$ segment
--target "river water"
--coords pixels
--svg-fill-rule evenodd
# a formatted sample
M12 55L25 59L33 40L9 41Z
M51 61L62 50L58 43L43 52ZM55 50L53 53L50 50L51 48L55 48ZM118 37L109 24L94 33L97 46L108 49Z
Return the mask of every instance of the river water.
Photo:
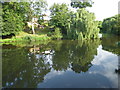
M120 50L117 44L118 40L119 41L118 37L103 37L102 40L98 40L78 41L66 40L52 41L42 44L36 43L38 44L28 44L22 45L24 44L3 44L2 47L2 87L5 88L118 88L118 73L115 72L116 69L118 69L118 57L120 53Z

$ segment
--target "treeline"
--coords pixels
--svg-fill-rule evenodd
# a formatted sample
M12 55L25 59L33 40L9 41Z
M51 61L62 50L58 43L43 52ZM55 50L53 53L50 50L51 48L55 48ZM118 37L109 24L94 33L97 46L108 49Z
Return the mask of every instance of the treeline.
M94 13L90 13L90 12L86 10L86 7L92 7L93 2L90 0L85 2L80 1L76 2L71 1L71 7L76 8L76 12L74 12L68 8L68 5L64 4L54 4L50 9L51 13L50 17L49 26L47 27L51 27L55 30L48 35L52 37L55 39L67 38L68 39L77 39L81 40L85 39L98 38L99 31L98 24L99 26L99 22L95 20L95 16ZM42 0L37 0L38 2L1 2L2 6L2 26L3 26L2 31L2 36L7 35L15 35L21 31L24 31L27 26L27 22L32 20L33 17L37 17L39 19L39 23L41 23L42 19L41 21L42 12L46 10L47 6L47 5L46 1Z
M120 14L116 15L112 17L107 18L103 20L102 25L101 31L102 33L106 33L111 34L120 35Z

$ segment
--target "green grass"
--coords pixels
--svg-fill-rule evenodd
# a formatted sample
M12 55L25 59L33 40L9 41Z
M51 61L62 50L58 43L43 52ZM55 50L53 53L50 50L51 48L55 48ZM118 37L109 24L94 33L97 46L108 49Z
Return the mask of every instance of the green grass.
M0 39L0 42L5 43L18 42L31 42L44 41L52 39L46 35L48 34L40 34L42 35L34 34L36 35L26 33L24 32L20 32L19 34L9 39Z

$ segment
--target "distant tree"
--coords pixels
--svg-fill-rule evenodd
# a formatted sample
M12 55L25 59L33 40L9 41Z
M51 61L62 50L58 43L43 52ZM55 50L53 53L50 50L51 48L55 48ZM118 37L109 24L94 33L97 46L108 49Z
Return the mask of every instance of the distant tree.
M71 6L74 8L81 8L92 7L93 2L90 0L71 0Z
M116 15L112 17L107 18L103 20L101 32L106 33L118 35L120 35L120 14Z

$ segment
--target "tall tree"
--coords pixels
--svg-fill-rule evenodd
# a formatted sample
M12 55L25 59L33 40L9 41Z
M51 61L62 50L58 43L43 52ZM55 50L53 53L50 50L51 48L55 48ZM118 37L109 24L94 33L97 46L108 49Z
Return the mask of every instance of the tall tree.
M87 11L86 9L82 8L83 9L78 9L76 13L75 12L74 17L71 18L72 23L71 21L70 26L70 28L68 32L68 36L73 39L81 39L79 40L83 39L98 38L99 30L98 26L98 22L96 21L95 20L95 15L94 14Z
M27 21L28 13L30 10L29 3L27 2L2 2L2 7L3 11L2 14L3 22L2 20L3 24L2 35L7 35L14 34L18 33L18 32L23 30L25 25L26 19Z
M67 32L67 24L69 20L70 17L69 12L68 6L65 4L57 4L53 3L55 4L50 8L51 13L51 17L50 24L56 27L57 27L61 28L62 32L62 33L66 34Z

